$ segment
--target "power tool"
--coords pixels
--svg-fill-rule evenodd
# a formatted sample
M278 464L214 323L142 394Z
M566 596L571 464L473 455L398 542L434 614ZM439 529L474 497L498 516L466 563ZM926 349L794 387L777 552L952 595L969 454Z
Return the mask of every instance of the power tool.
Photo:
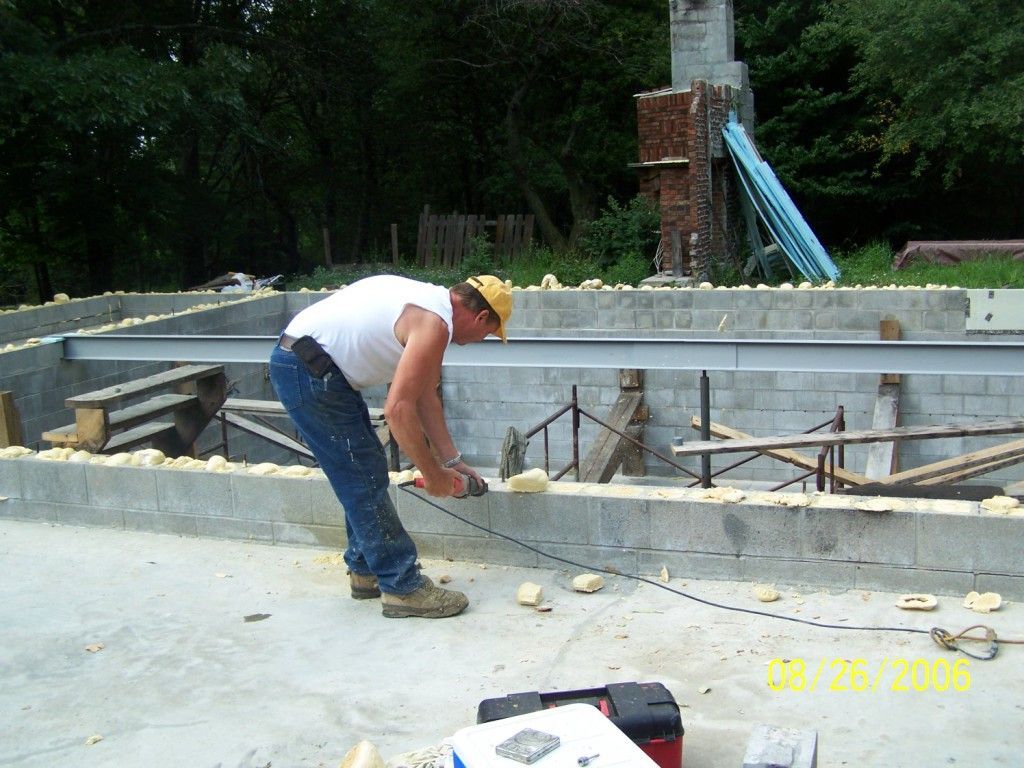
M465 498L468 496L473 496L478 497L483 495L489 490L486 481L482 481L478 482L475 477L459 473L459 475L455 480L455 493L452 495L456 498ZM422 477L418 477L413 481L416 488L425 488L425 484Z

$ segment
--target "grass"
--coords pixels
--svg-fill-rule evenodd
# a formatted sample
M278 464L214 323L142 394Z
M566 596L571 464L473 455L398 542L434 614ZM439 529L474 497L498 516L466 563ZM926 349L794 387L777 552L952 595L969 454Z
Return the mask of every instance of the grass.
M545 274L554 273L563 285L572 286L591 278L601 278L608 284L624 283L636 286L649 272L649 265L639 257L628 257L602 270L595 260L576 254L556 254L545 248L536 248L510 264L495 263L486 253L467 260L460 269L428 267L406 264L396 267L386 262L340 265L330 270L318 266L312 274L291 276L286 283L288 289L336 287L373 274L399 274L441 285L451 285L472 274L492 273L519 286L539 285ZM905 269L893 271L894 252L884 244L874 243L849 252L833 252L833 258L842 273L837 286L941 286L967 288L1024 288L1024 263L999 254L986 259L947 265L913 262ZM739 275L726 272L711 279L715 284L737 285ZM795 283L801 282L803 277L779 279ZM759 279L753 278L747 284L756 284Z
M1009 257L994 254L986 259L962 262L954 265L942 265L923 262L912 262L905 268L897 271L891 270L895 255L891 249L882 244L875 243L846 254L837 253L833 258L841 272L841 277L837 284L844 286L868 285L881 286L916 286L941 285L964 288L1024 288L1024 261L1016 261Z

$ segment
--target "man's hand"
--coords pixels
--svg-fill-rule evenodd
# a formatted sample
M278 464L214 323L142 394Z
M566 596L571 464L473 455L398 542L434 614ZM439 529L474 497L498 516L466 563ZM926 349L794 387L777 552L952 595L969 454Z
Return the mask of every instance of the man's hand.
M455 465L453 468L457 473L472 477L482 486L486 485L486 481L480 476L478 472L463 461Z
M429 477L425 474L423 475L424 487L427 492L430 496L441 498L454 496L456 492L456 481L460 479L460 473L453 469L439 468L436 474L432 472Z

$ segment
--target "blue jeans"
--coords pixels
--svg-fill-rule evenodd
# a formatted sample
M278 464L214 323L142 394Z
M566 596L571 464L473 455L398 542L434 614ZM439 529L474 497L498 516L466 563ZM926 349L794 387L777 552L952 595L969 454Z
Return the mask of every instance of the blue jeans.
M348 543L344 558L350 570L356 574L377 576L382 591L394 594L408 594L421 586L422 581L417 564L416 546L404 528L388 493L389 477L384 450L371 424L366 404L360 392L353 389L336 367L322 379L313 378L293 352L276 347L270 358L269 375L275 391L308 447L313 452L343 507Z

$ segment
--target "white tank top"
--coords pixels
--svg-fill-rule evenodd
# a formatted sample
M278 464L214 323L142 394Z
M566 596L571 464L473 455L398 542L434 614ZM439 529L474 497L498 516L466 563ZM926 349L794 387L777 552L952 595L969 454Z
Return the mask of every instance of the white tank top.
M301 311L288 325L284 333L295 338L308 335L314 338L332 358L353 388L358 390L392 381L404 348L395 336L394 327L405 307L411 304L437 314L447 324L449 344L451 340L453 312L448 288L397 276L381 275L362 279Z

